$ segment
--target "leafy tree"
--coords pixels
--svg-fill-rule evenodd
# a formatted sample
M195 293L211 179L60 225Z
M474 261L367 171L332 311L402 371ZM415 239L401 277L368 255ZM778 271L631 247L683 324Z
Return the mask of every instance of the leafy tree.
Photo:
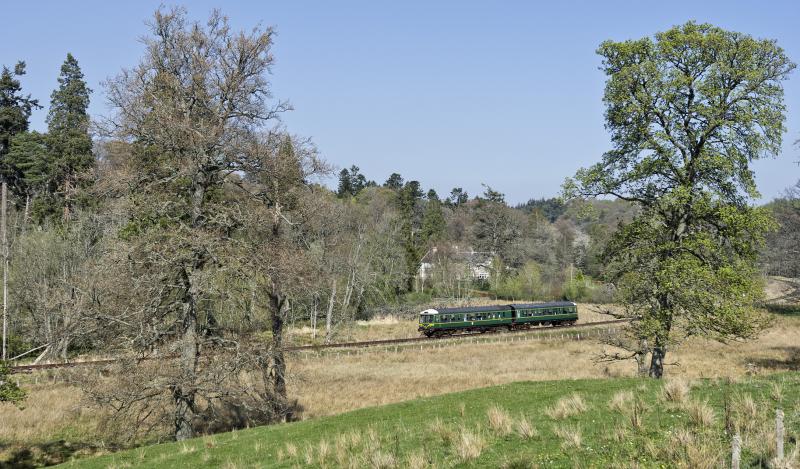
M608 79L605 87L606 125L611 133L613 146L596 165L579 171L564 187L567 197L611 195L634 203L641 209L631 222L621 226L604 252L610 279L616 283L628 315L633 318L632 335L651 352L650 377L661 378L667 349L688 336L699 335L722 340L751 338L763 325L751 308L762 293L755 264L758 248L772 223L766 211L747 203L758 195L749 162L779 152L784 126L783 81L795 66L774 41L757 39L710 25L690 22L650 37L622 42L604 41L599 50Z
M488 186L487 185L483 196L478 198L478 202L474 210L473 217L472 233L477 251L488 252L498 256L506 263L513 259L513 245L520 235L520 231L512 216L512 209L505 204L504 195Z
M404 182L402 176L398 173L392 173L386 181L383 186L390 189L397 191L402 189Z
M10 369L4 361L0 361L0 403L4 402L8 402L16 404L25 399L26 394L24 390L20 389L15 382L9 379Z
M59 87L52 93L49 114L47 118L48 128L48 144L51 155L50 177L51 193L56 194L59 207L54 207L52 211L62 208L65 220L68 216L74 201L74 195L80 181L80 176L93 166L92 141L89 131L90 120L88 113L89 99L91 91L88 87L77 61L71 54L67 54L58 79Z
M25 62L18 62L13 71L4 66L0 75L0 174L18 194L23 192L19 186L23 177L16 168L8 164L5 158L10 148L12 138L17 134L27 131L31 114L33 110L40 107L36 99L32 99L30 95L25 96L21 92L22 88L18 77L25 75Z

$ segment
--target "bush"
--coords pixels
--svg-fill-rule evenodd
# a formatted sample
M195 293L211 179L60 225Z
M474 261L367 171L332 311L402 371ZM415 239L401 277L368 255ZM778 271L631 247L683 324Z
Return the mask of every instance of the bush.
M15 382L9 379L10 374L10 370L8 366L5 362L0 361L0 402L9 402L17 404L18 403L25 399L26 394L24 390L20 389Z

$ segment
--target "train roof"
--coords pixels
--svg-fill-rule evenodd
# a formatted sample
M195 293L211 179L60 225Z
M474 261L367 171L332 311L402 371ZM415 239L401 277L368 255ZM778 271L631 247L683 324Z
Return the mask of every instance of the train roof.
M461 307L457 308L442 308L437 310L438 313L448 314L455 313L485 312L496 311L509 311L512 309L507 305L491 305L489 306Z
M562 301L557 302L529 303L523 303L498 305L450 308L430 309L424 310L419 314L442 314L465 313L504 311L509 311L513 308L518 309L530 309L554 307L576 306L575 302Z
M522 303L509 305L517 309L538 308L555 307L576 306L576 303L567 301L561 301L557 302L535 303Z

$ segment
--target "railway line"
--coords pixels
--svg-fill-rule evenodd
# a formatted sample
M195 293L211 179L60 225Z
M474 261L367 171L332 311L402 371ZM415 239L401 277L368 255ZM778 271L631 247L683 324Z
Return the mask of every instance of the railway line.
M615 319L617 320L602 321L555 327L538 327L527 329L521 329L509 331L481 333L477 332L452 335L445 338L423 337L425 336L407 338L391 339L382 339L369 341L349 342L326 344L303 345L289 346L282 348L286 352L304 352L322 351L328 349L364 348L417 343L429 343L443 340L454 341L471 339L480 336L504 334L522 334L536 332L547 332L590 328L623 324L629 322L629 319ZM20 365L10 367L11 373L29 373L40 370L58 369L91 366L99 366L111 364L123 361L118 358L101 359L56 363ZM164 356L160 357L146 358L144 360L163 360L177 357L175 356Z

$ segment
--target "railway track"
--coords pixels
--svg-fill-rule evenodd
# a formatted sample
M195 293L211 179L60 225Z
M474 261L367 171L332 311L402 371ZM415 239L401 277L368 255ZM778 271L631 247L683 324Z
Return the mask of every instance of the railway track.
M606 326L627 323L630 319L618 319L616 320L603 321L578 324L569 326L547 327L478 333L457 334L440 338L417 337L396 339L386 339L367 341L312 345L301 345L284 347L284 352L315 351L321 351L326 349L349 348L363 348L423 342L433 342L441 340L461 340L489 334L497 334L501 332L507 334L521 334L535 332L544 332L591 328L601 326ZM60 363L53 363L10 366L11 373L28 373L39 370L70 368L88 366L101 366L119 362L123 359L111 358L105 359L90 360ZM145 360L176 358L172 356L164 356L156 358L148 358Z

